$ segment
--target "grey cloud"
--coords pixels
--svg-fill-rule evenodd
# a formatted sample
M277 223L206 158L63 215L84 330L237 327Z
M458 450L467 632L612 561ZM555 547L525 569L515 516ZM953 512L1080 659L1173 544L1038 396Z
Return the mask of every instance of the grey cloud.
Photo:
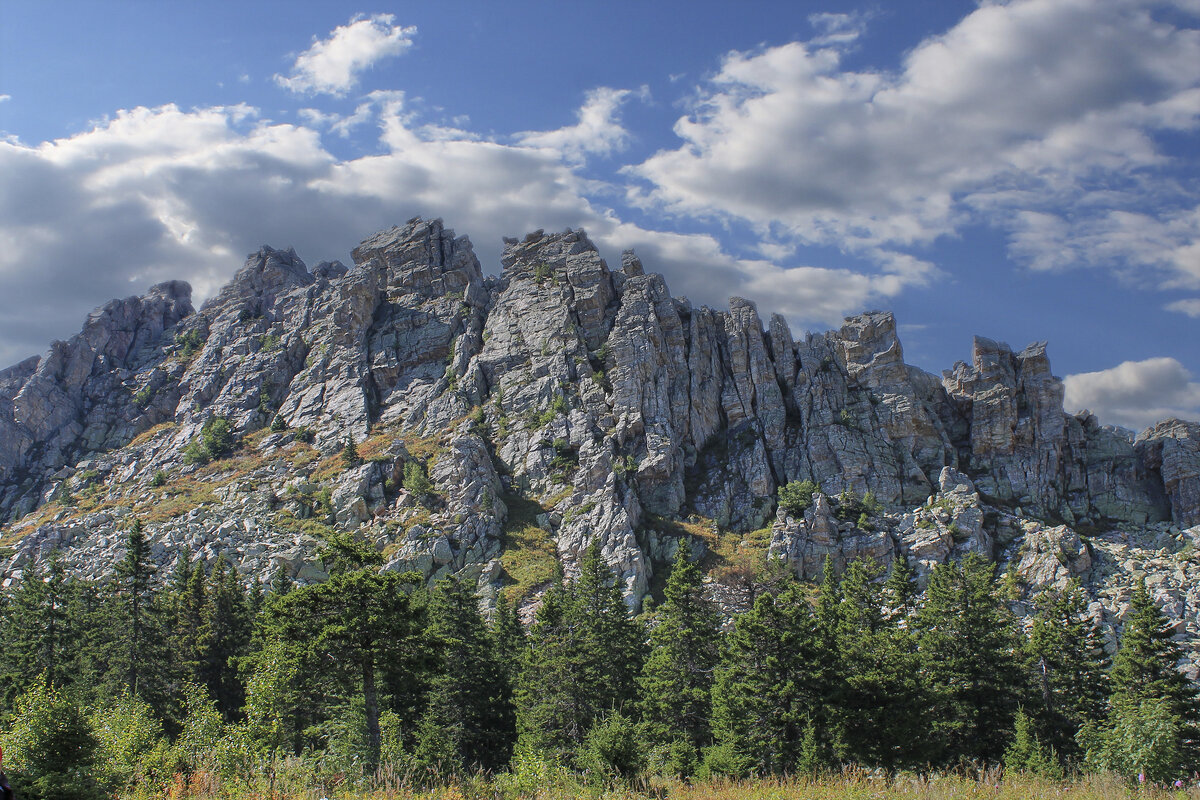
M1069 375L1064 378L1066 392L1064 404L1068 411L1091 410L1101 421L1139 430L1169 417L1200 419L1200 386L1182 364L1173 358L1160 357L1139 361L1128 361L1107 370Z

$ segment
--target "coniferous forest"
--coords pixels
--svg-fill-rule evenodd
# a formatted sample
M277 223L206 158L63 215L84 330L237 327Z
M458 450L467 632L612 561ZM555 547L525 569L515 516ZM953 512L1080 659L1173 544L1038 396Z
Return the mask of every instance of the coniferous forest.
M325 583L299 587L284 578L246 589L229 563L182 560L170 576L155 576L140 523L128 528L125 555L102 585L71 578L53 555L45 569L29 569L3 597L4 762L18 798L188 795L199 775L209 788L274 793L306 786L366 790L380 786L441 787L484 781L495 796L523 796L558 775L572 775L583 785L646 785L655 778L702 781L842 774L848 769L888 777L989 769L1053 780L1088 772L1172 782L1200 767L1200 710L1194 686L1174 669L1179 654L1162 614L1139 584L1117 653L1110 664L1076 587L1040 595L1032 622L1022 627L1010 612L994 563L973 556L935 568L922 596L904 561L886 572L873 561L855 561L839 576L828 565L820 585L804 585L782 568L767 571L748 612L723 621L683 543L658 602L632 616L597 546L585 552L578 577L552 584L530 625L523 625L514 606L501 599L490 621L482 617L473 587L446 578L429 590L415 574L381 570L379 554L344 535L330 538L322 555L332 574Z

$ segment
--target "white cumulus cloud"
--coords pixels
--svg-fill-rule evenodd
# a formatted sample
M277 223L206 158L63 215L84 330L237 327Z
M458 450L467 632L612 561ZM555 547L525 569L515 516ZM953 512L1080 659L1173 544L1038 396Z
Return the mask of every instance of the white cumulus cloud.
M1151 0L1016 0L983 4L946 32L919 43L896 71L845 69L839 42L853 39L860 21L841 15L814 16L818 39L728 55L693 110L674 125L682 145L658 152L627 172L641 182L629 193L632 202L688 215L713 215L747 221L760 230L786 233L794 243L830 245L870 257L908 251L976 223L994 226L1012 236L1012 255L1038 268L1092 265L1122 270L1148 268L1157 286L1193 286L1200 225L1192 189L1162 178L1168 161L1155 138L1159 132L1188 133L1200 128L1200 31L1167 21ZM1153 208L1158 224L1134 217Z
M378 14L370 17L357 16L346 25L337 27L327 39L315 39L311 47L296 57L289 76L275 75L276 82L285 89L297 93L343 96L357 85L361 73L385 58L398 56L411 47L417 27L394 25L395 17L390 14Z
M831 323L896 289L895 277L864 278L849 271L812 268L786 272L766 261L735 258L710 234L656 231L628 221L590 198L595 185L576 174L572 134L562 134L560 149L550 146L552 132L536 143L491 141L468 131L425 125L406 107L402 92L370 94L350 118L334 117L315 109L301 113L302 125L271 122L247 105L184 110L172 105L123 111L77 135L32 146L9 139L0 146L0 286L0 364L10 364L77 330L86 313L107 299L141 292L156 281L179 278L193 283L197 304L227 280L249 252L264 244L295 248L309 264L340 257L369 234L414 216L440 217L473 240L486 271L498 273L502 236L583 226L609 259L628 247L636 247L648 270L664 272L673 290L699 303L722 305L734 293L757 301L764 314L781 309L795 320ZM325 145L321 136L360 115L379 127L378 153L339 159Z
M1137 361L1128 361L1106 370L1069 375L1064 378L1065 388L1064 405L1068 411L1090 410L1103 422L1140 430L1166 418L1200 419L1200 385L1180 362L1173 358L1160 357Z
M585 103L577 112L577 124L550 131L529 131L516 134L515 139L521 144L532 147L546 148L561 153L571 161L582 161L588 154L607 155L623 150L629 142L629 132L622 126L619 116L620 108L629 97L636 95L644 99L648 97L648 88L644 87L636 93L630 90L601 87L588 91Z

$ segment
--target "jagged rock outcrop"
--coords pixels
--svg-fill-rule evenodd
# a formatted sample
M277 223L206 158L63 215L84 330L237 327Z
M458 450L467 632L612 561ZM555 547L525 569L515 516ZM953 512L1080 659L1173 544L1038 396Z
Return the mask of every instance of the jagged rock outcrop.
M682 536L701 536L707 566L727 557L712 543L741 536L736 552L780 557L804 578L816 578L827 556L838 569L859 556L887 563L903 555L923 579L938 564L974 551L1003 561L1021 574L1028 591L1078 578L1093 592L1107 621L1120 623L1120 596L1111 592L1135 562L1117 553L1168 536L1176 549L1200 520L1200 426L1173 419L1137 437L1062 410L1063 389L1040 342L1017 353L1004 344L976 338L973 359L936 377L906 364L892 314L876 311L849 318L839 330L794 339L786 320L733 297L727 310L691 306L629 251L613 271L581 230L507 239L498 276L486 277L469 241L435 221L416 219L368 238L353 251L353 267L327 262L310 271L295 252L263 247L197 312L185 284L168 283L98 310L77 336L0 373L0 514L11 521L3 536L8 577L56 546L82 574L99 575L119 554L122 528L133 514L144 521L164 567L180 556L230 557L247 576L267 577L281 566L302 582L324 577L316 546L330 530L350 530L383 550L388 569L470 575L487 597L505 588L534 599L559 562L570 576L582 551L595 540L635 605ZM208 464L192 448L218 417L239 446ZM821 487L803 514L788 514L775 500L780 486L804 479ZM1164 555L1162 565L1182 588L1192 569ZM1191 620L1186 591L1180 589L1180 619Z
M1166 493L1174 520L1182 526L1200 525L1200 424L1171 419L1159 423L1138 436L1135 447L1141 462L1146 470L1161 477L1162 489Z

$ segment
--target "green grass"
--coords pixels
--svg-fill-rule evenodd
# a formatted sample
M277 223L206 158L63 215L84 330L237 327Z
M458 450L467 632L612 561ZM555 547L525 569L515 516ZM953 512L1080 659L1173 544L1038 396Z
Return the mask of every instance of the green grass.
M558 564L555 544L550 532L537 524L536 517L546 510L536 502L516 495L506 494L503 499L509 511L508 518L504 528L504 544L500 560L508 581L503 591L507 599L516 603L529 596L540 586L554 579Z

